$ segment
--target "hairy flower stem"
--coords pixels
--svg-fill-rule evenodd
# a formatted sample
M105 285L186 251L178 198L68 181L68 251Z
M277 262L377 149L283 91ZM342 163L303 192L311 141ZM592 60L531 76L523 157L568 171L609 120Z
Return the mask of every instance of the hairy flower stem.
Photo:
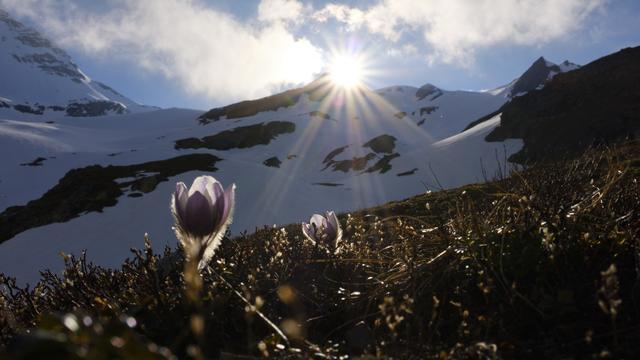
M193 355L197 359L204 359L202 352L204 341L204 331L205 325L204 318L204 312L202 304L202 299L201 295L203 286L203 280L198 270L199 258L194 256L188 256L185 261L184 266L185 296L192 307L192 314L190 320L190 325L191 331L196 339L198 346Z

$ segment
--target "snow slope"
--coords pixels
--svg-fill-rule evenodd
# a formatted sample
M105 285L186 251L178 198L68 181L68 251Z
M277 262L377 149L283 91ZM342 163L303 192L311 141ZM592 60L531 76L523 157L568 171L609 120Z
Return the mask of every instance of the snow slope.
M427 83L434 91L421 99L418 95L419 89L408 87L390 87L375 91L396 111L395 115L406 113L405 117L418 125L423 130L423 136L428 136L431 141L437 141L461 132L472 121L497 109L507 101L504 97L492 95L488 93L468 91L453 91L443 90Z

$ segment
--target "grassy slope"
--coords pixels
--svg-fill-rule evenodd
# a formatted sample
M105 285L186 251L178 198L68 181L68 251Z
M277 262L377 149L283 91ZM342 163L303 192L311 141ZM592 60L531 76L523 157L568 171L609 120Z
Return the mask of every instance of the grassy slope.
M34 289L16 288L10 279L0 278L0 284L8 289L0 299L0 340L12 357L32 354L73 354L86 351L89 357L112 356L164 357L168 351L186 358L190 344L197 344L207 357L234 354L305 357L318 353L331 357L340 354L432 358L564 358L608 355L630 359L640 355L640 309L637 303L638 251L640 220L637 207L640 202L640 144L635 141L611 150L590 151L578 159L541 165L500 181L418 196L340 217L346 236L341 244L313 245L303 239L298 224L279 229L269 228L224 241L205 277L201 308L185 297L181 253L169 251L157 256L148 249L139 252L118 271L95 267L78 258L70 258L64 279L48 272ZM199 342L188 329L194 311L205 318L204 336ZM289 344L262 320L256 309L286 332ZM75 316L81 317L88 314L93 325L68 326ZM130 329L121 314L135 317L137 325ZM25 329L39 327L41 331L24 334ZM167 348L148 347L150 341ZM239 293L252 305L242 302ZM76 315L51 316L70 312Z

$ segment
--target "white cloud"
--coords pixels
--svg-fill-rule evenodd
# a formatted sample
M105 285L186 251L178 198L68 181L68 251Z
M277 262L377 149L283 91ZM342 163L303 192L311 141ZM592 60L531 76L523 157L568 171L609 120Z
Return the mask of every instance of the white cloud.
M539 45L562 38L579 29L590 14L600 7L607 0L470 0L382 0L373 6L364 10L339 4L329 4L315 13L314 18L322 23L331 17L353 29L365 28L371 33L380 35L392 42L399 42L406 32L418 32L434 52L429 58L444 62L454 62L467 65L473 62L474 54L477 50L500 44Z
M307 3L297 0L260 0L255 19L240 19L207 5L204 0L115 0L88 6L86 0L0 0L0 6L19 16L30 18L49 36L64 47L78 49L100 58L118 58L176 81L176 86L219 102L226 102L266 95L287 85L307 82L323 68L323 51L303 36L306 20L315 19L315 32L320 33L335 20L351 30L363 30L388 41L386 56L422 56L428 51L428 61L472 65L477 51L499 45L539 45L565 38L583 27L587 18L607 0L379 0L368 7L351 7L340 1L315 10ZM96 6L104 10L100 13L95 10Z
M412 44L408 43L397 47L393 47L387 50L387 55L393 57L410 57L418 55L420 52L417 46L416 46Z
M45 33L63 46L76 48L98 57L119 57L136 65L162 74L168 78L173 79L188 91L219 101L229 101L266 95L283 84L297 84L309 81L322 68L322 52L306 38L297 38L279 21L260 24L242 23L230 15L206 6L203 2L195 0L115 0L108 11L98 14L81 7L81 0L0 0L0 5L16 15L29 18L39 25ZM286 6L283 12L275 13L269 10L276 3L272 0L261 3L261 16L264 21L291 19L300 9L292 2Z
M317 21L321 22L325 22L332 18L334 18L339 21L348 25L350 29L355 29L363 25L365 12L359 9L339 4L327 4L323 9L318 11L313 14L313 18Z
M290 21L297 23L302 21L305 14L305 8L298 0L261 0L261 1L258 7L258 20L265 22Z

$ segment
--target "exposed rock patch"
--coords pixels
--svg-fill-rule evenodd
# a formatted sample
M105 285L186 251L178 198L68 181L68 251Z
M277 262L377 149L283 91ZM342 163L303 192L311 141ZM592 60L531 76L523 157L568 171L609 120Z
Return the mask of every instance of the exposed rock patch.
M111 101L94 101L86 103L73 103L66 107L66 112L67 116L76 117L82 117L101 116L110 113L122 114L128 111L127 110L126 107L120 103Z
M206 124L213 121L217 121L221 118L232 119L252 116L265 111L274 111L294 105L303 95L307 95L311 101L320 101L326 97L331 91L332 86L331 82L326 75L301 88L289 90L282 93L254 100L244 101L219 108L215 108L198 117L201 124Z
M417 90L415 95L418 100L422 100L425 98L429 96L434 96L430 99L432 100L442 95L443 94L441 90L435 86L431 84L425 84L425 85L421 87Z
M33 107L29 105L23 104L13 105L14 110L24 113L34 114L37 115L41 115L44 113L45 107L41 105L34 105Z
M363 145L363 147L367 147L371 148L374 152L379 153L385 153L390 154L394 152L395 146L396 138L390 135L381 135L372 139Z
M414 169L407 171L396 174L400 177L414 175L418 169L419 168L414 168Z
M29 63L34 65L43 71L49 74L56 75L73 79L84 80L85 76L79 71L77 67L66 59L57 57L50 53L46 52L44 53L32 54L21 56L14 55L15 60L22 63ZM22 37L17 37L19 41Z
M365 148L369 148L373 151L363 156L355 156L350 159L340 160L334 160L337 156L345 151L349 146L345 146L335 149L328 154L322 162L326 165L322 170L331 167L333 171L340 171L344 172L355 171L362 171L367 173L378 172L383 173L391 169L390 161L401 155L395 152L394 154L396 138L390 135L385 134L374 138L362 145ZM376 158L378 154L386 154L373 165L367 168L370 161Z
M337 155L341 154L343 151L349 147L348 145L333 150L327 155L323 161L323 164L330 164Z
M428 115L436 111L440 107L436 106L426 106L428 107L424 107L420 108L420 116L427 115Z
M209 154L192 154L169 159L125 166L106 166L94 165L69 171L57 184L40 198L32 201L23 206L16 206L10 207L0 214L0 242L5 241L26 230L36 227L58 222L65 222L88 212L100 212L106 207L116 206L119 197L123 196L128 190L135 191L131 196L138 197L155 189L159 183L165 181L170 177L193 170L212 172L217 170L214 164L222 159Z
M382 174L387 172L392 169L392 165L390 164L391 160L400 156L400 154L396 153L392 153L394 154L386 155L384 156L380 159L372 166L366 169L365 172L368 173L378 172Z
M323 112L319 111L313 111L308 114L313 117L318 117L326 120L330 120L331 118L329 115Z
M543 57L539 57L532 65L516 82L513 86L510 95L512 97L537 89L545 84L550 79L552 72L557 74L561 72L561 69L556 65L548 66L546 61Z
M313 185L323 186L332 187L337 187L345 185L341 183L340 183L320 182L316 183L311 184Z
M38 157L32 161L28 163L21 163L20 166L42 166L42 163L47 159L42 157Z
M275 156L265 160L263 163L264 165L270 167L279 168L282 162L282 161L278 159L279 158Z
M333 171L341 171L346 173L352 170L357 171L361 171L365 169L369 161L376 157L376 154L370 153L366 155L361 157L355 157L351 159L338 161L332 161L330 165L333 169Z
M230 130L226 130L214 135L205 137L201 139L195 138L180 139L175 142L175 149L192 149L205 148L217 150L227 150L237 148L249 148L258 145L266 145L279 136L283 134L293 133L295 130L295 123L284 121L272 121L274 122L263 123L235 128Z

